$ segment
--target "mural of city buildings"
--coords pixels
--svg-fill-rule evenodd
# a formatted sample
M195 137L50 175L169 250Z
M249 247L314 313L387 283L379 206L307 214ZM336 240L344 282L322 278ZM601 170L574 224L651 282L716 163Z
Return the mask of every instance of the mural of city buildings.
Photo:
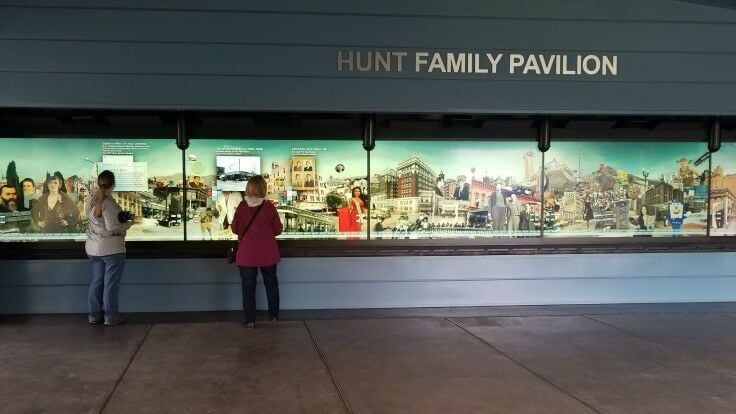
M171 140L143 139L65 139L63 145L53 138L0 139L0 241L85 240L86 208L96 188L96 174L103 169L112 169L118 178L115 199L136 218L128 234L128 240L233 240L230 224L243 197L247 179L259 173L267 180L267 198L275 205L285 227L282 239L365 239L370 228L371 239L551 237L664 236L736 236L734 205L736 194L736 144L724 143L721 150L711 155L703 142L584 141L555 141L548 152L541 154L534 141L380 140L371 153L364 150L359 140L194 139L183 155Z
M544 181L545 219L545 235L553 236L588 235L608 236L637 235L641 236L706 235L709 171L709 153L703 143L687 142L587 142L556 142L545 155Z
M371 153L371 196L372 238L459 238L539 236L541 225L541 207L540 180L541 154L531 143L460 141L449 142L429 141L380 141Z
M367 155L359 141L324 140L316 141L284 140L208 140L192 140L186 155L189 182L202 182L202 186L189 193L188 200L192 200L187 230L189 240L235 239L229 227L239 203L243 200L246 182L254 174L251 170L237 171L217 167L217 159L259 158L260 170L267 183L267 197L276 207L284 226L283 239L358 239L366 237L368 221Z
M712 155L712 167L710 197L711 212L710 231L710 236L732 236L736 235L736 224L734 208L734 200L736 197L736 143L732 142L722 143L721 149Z

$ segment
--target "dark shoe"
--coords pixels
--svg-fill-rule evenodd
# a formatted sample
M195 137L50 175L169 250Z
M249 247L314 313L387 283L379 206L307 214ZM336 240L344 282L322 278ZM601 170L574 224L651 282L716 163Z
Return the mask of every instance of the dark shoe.
M98 318L88 317L88 322L90 325L94 325L103 323L105 319L101 318L97 319Z
M105 326L114 326L121 325L125 323L125 318L121 315L108 319L104 321Z
M254 329L255 327L255 323L253 322L246 322L245 325L247 329Z

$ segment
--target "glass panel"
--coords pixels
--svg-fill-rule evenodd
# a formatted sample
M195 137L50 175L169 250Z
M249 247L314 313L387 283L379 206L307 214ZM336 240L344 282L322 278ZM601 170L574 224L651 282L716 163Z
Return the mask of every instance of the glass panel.
M540 237L540 169L542 157L534 142L444 141L398 141L378 141L371 155L371 171L372 239L391 238L435 238L439 239L489 237Z
M709 154L704 143L694 142L565 142L556 141L545 155L545 237L596 236L659 236L706 235Z
M181 176L182 163L181 152L170 140L138 139L29 138L25 139L0 139L0 167L5 168L0 209L0 241L73 240L85 240L87 220L85 208L96 188L97 173L107 168L116 174L116 190L114 196L123 209L132 212L135 217L134 224L128 232L127 240L183 240L183 230L181 224Z
M262 174L268 183L268 199L276 205L285 229L279 239L366 239L367 220L367 155L360 141L332 140L267 140L198 139L192 140L186 153L188 181L188 240L219 240L236 238L229 227L238 204L243 200L247 179L256 174ZM351 197L351 191L355 191L355 198Z
M712 154L711 200L711 223L710 236L732 236L736 235L736 217L734 217L734 200L736 197L736 143L732 142L724 142L720 150Z

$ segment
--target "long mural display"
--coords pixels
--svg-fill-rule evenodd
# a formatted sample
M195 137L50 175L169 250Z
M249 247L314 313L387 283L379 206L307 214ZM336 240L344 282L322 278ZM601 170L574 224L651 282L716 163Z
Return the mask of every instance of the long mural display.
M556 141L544 155L529 141L398 140L379 141L370 153L356 140L196 139L185 152L178 149L172 139L77 139L27 138L0 139L0 241L84 240L87 222L85 207L96 189L95 176L105 168L116 173L116 200L136 217L128 240L225 240L234 238L229 226L248 179L260 173L268 183L268 198L276 207L286 228L281 239L455 239L539 237L643 237L736 236L733 207L736 196L736 143L725 143L719 152L710 154L704 142L590 141Z

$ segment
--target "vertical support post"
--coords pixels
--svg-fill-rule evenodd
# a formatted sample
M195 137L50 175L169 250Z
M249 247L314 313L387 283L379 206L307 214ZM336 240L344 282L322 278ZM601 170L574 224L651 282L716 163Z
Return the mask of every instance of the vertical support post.
M540 184L541 198L540 221L541 219L540 228L540 234L543 244L546 221L545 201L544 197L545 173L545 153L549 150L551 138L552 128L551 119L547 117L538 122L537 136L538 148L542 153L542 164L540 170Z
M540 210L540 237L543 245L544 243L544 236L546 215L545 208L545 199L544 195L545 191L544 187L545 181L545 152L542 152L542 158L541 165L539 171L540 176L539 182L541 195L540 196L541 203Z
M370 240L371 236L371 209L372 211L371 198L372 195L370 190L371 186L371 174L370 153L375 147L375 138L374 134L375 128L375 115L371 114L364 119L363 124L363 147L366 151L367 163L366 178L368 195L367 196L367 204L366 209L368 212L366 219L367 223L367 239Z
M547 117L540 122L538 126L538 147L540 151L545 152L550 148L550 144L552 129L551 118Z
M708 181L707 201L706 205L707 211L706 217L707 217L706 235L710 238L712 225L714 220L712 208L712 159L713 153L719 151L721 144L721 129L720 118L716 117L712 121L710 125L708 147L709 152ZM725 202L723 208L724 208L723 215L725 222Z
M177 126L176 145L181 150L183 179L181 201L181 212L182 226L184 234L184 240L188 240L187 229L188 214L187 197L188 184L186 166L186 150L189 145L189 141L186 128L186 119L185 114L181 112L177 114Z
M708 186L706 207L707 211L706 215L707 219L706 228L706 236L710 238L711 232L711 227L715 217L712 217L712 171L712 151L708 158ZM724 207L723 216L725 222L725 202Z

